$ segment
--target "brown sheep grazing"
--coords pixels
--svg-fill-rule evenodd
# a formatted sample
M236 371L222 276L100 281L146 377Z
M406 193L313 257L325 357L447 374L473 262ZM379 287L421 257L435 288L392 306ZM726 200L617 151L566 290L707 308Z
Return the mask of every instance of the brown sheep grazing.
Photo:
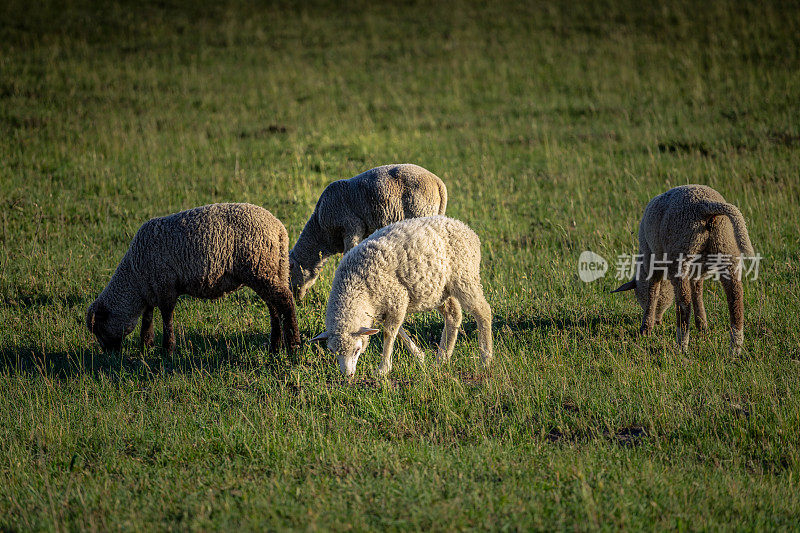
M179 296L184 294L205 299L215 299L247 285L266 301L271 317L270 351L275 353L282 347L292 350L301 344L293 299L289 284L288 235L284 225L267 210L251 204L224 203L204 206L150 220L141 226L107 286L89 308L86 319L88 328L97 338L103 349L118 350L124 338L134 330L138 316L142 316L141 346L152 346L154 340L153 323L153 309L158 306L163 320L163 348L170 353L174 350L173 311Z
M704 279L712 275L718 276L727 297L730 319L731 354L739 355L743 342L743 318L742 257L754 254L744 219L740 211L712 188L700 185L687 185L673 188L654 198L648 203L639 227L639 266L635 278L612 292L633 290L644 312L640 333L649 334L675 299L677 303L677 344L685 352L688 348L691 309L694 305L696 326L702 330L708 328L702 295ZM673 290L667 288L667 281L671 282Z
M394 164L376 167L351 178L332 182L324 190L290 254L290 270L291 284L296 298L300 301L316 281L327 259L335 254L347 252L375 231L390 224L404 219L445 214L447 202L447 190L442 180L428 170L413 164Z

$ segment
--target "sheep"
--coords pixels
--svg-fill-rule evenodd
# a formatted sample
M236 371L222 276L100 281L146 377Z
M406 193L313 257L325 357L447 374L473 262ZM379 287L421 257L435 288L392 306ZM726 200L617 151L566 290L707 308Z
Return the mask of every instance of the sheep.
M397 221L409 218L437 215L444 215L447 203L447 191L443 182L435 175L422 167L411 164L396 164L377 167L364 172L352 178L335 181L329 184L322 193L310 217L290 253L290 278L295 298L301 300L316 281L327 259L335 254L347 252L376 230Z
M695 326L701 330L708 329L703 299L703 280L713 274L719 278L727 297L730 319L731 355L739 356L743 342L743 291L741 279L742 257L755 255L744 219L738 208L726 202L722 195L710 187L701 185L687 185L673 188L655 197L648 203L639 226L639 260L635 277L612 292L633 290L644 312L640 333L649 334L655 325L660 323L666 309L677 299L677 345L684 353L688 350L691 307L695 309ZM664 288L667 281L671 282L673 291ZM697 269L692 279L689 270L693 268ZM727 256L727 261L719 262Z
M179 296L185 294L204 299L216 299L245 285L251 288L266 301L271 317L270 351L276 353L282 346L291 350L300 345L299 331L289 281L288 256L288 234L283 224L268 211L255 205L240 203L224 203L203 206L148 221L141 226L107 286L88 309L86 318L87 328L96 336L103 350L118 350L125 336L134 330L138 317L142 315L141 346L153 346L153 311L157 305L163 320L163 347L169 354L174 350L173 311Z
M376 375L386 376L392 368L392 354L395 338L398 333L410 351L422 361L425 355L400 328L407 314L436 309L444 316L444 327L437 355L438 362L450 360L462 317L462 307L476 319L482 362L486 368L492 359L491 309L484 296L480 279L480 239L465 223L442 216L433 216L404 220L382 228L345 254L336 271L326 311L326 330L311 341L326 341L327 348L336 355L341 372L349 379L354 375L358 358L366 349L370 336L380 331L372 327L374 319L383 323L384 339L381 362Z

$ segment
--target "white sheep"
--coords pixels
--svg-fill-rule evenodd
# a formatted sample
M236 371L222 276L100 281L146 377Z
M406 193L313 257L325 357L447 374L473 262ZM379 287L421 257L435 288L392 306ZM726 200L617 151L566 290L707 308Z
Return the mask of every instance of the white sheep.
M157 305L163 318L163 348L169 352L174 349L173 312L178 297L183 294L209 299L217 298L247 285L267 302L271 318L271 334L270 351L277 352L282 345L289 349L299 346L300 340L293 299L289 285L288 258L288 235L284 225L267 210L251 204L212 204L150 220L141 226L107 286L89 308L86 319L88 328L97 337L103 349L118 349L122 341L135 327L138 317L142 315L141 342L143 346L153 344L153 310Z
M380 331L372 327L375 320L383 323L384 339L382 358L377 374L384 376L391 371L394 341L398 332L410 351L422 359L423 353L400 328L407 314L436 309L443 315L445 323L438 351L439 362L451 358L462 317L461 306L476 318L480 352L485 366L491 362L492 354L491 308L485 299L480 280L480 239L465 223L442 216L431 216L398 222L377 231L346 254L336 270L326 313L326 331L311 341L327 341L327 348L336 354L341 372L349 378L354 375L358 358L368 345L368 336Z
M677 302L677 344L684 352L688 349L691 308L694 305L696 326L702 330L708 328L702 295L703 280L716 272L727 297L730 319L731 354L739 355L743 342L743 291L741 279L742 257L754 254L744 219L740 211L712 188L700 185L687 185L673 188L654 198L648 203L639 226L639 247L640 261L635 278L612 292L634 290L638 301L644 312L640 333L649 334L675 298ZM673 285L673 291L666 288L667 280Z
M410 218L444 214L447 203L447 191L443 182L435 175L422 167L411 164L395 164L373 168L354 177L333 182L325 188L294 247L290 250L290 278L295 297L300 300L315 282L328 258L335 254L348 251L376 230L394 222Z

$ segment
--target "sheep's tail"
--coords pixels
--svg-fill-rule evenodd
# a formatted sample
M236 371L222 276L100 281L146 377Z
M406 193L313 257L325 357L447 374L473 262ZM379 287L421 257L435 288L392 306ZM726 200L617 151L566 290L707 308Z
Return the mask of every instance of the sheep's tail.
M704 202L700 205L704 215L709 216L714 216L723 215L728 217L732 224L737 244L741 253L747 256L754 256L754 251L749 236L743 215L737 207L731 204L723 202Z
M440 198L439 215L445 215L448 199L447 189L445 185L441 179L437 179L437 183L439 190Z

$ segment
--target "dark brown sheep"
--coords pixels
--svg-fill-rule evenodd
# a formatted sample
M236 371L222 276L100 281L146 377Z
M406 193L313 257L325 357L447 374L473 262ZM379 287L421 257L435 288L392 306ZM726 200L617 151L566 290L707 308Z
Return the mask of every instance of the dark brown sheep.
M135 328L138 317L142 315L141 340L142 346L151 346L154 340L153 323L153 309L158 306L164 321L163 348L170 353L174 350L173 311L179 296L184 294L205 299L216 299L245 285L251 288L268 304L271 320L270 351L274 353L282 347L293 350L300 342L294 303L289 284L288 235L284 225L268 211L255 205L228 203L208 205L147 221L138 231L108 285L89 308L86 317L88 327L104 349L119 349L124 338Z

